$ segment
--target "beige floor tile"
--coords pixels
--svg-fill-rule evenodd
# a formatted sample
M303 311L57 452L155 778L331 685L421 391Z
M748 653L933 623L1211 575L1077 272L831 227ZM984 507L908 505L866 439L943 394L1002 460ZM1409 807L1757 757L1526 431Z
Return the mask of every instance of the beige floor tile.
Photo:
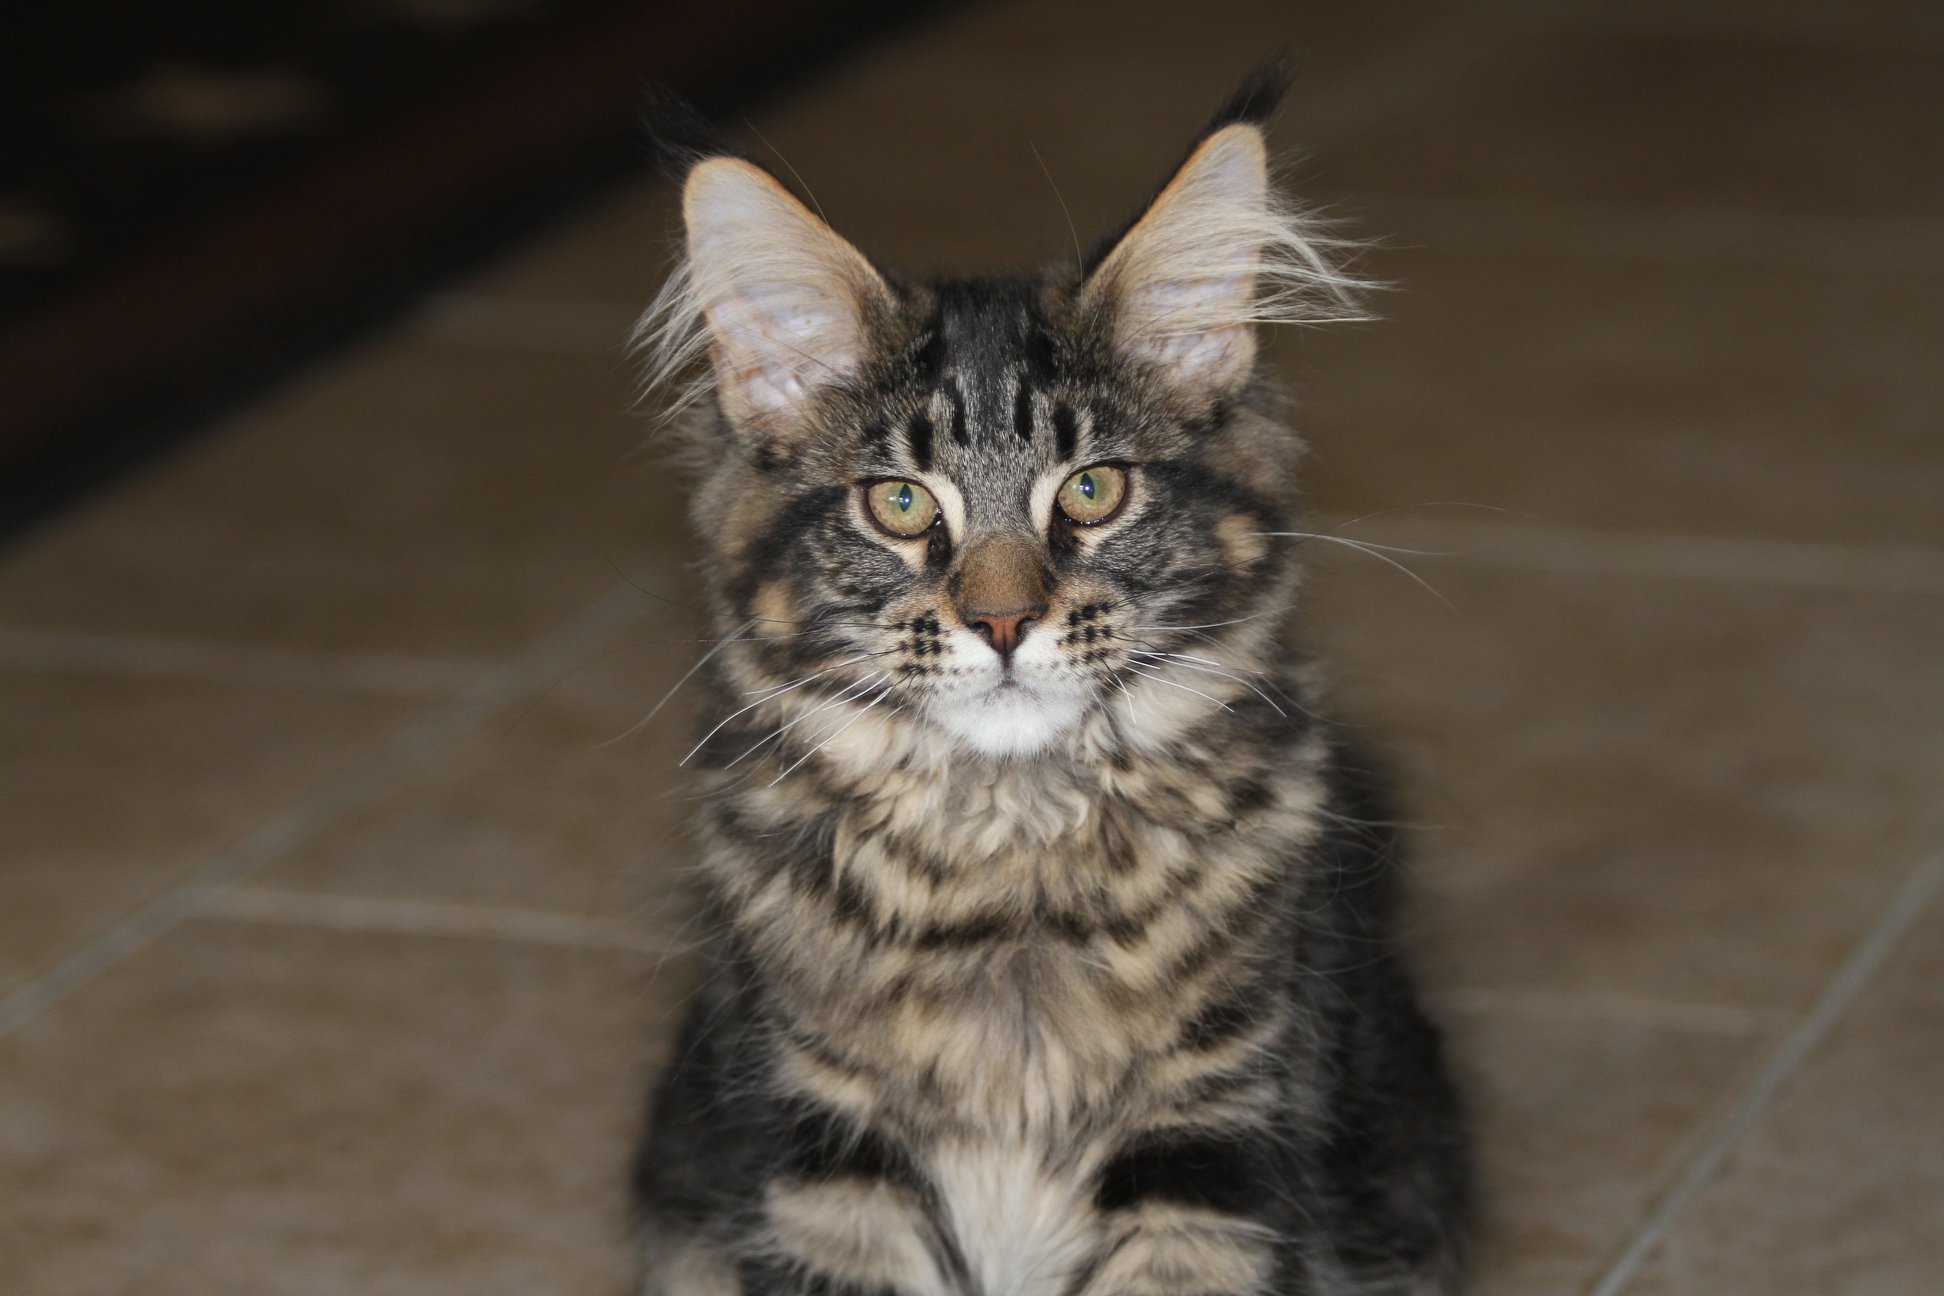
M1722 1107L1762 1046L1760 1036L1683 1030L1614 1021L1582 1009L1553 1015L1446 1010L1478 1131L1482 1203L1477 1288L1491 1296L1554 1296L1582 1291L1604 1258L1638 1221L1687 1146Z
M1371 123L1333 146L1320 163L1333 182L1354 188L1507 198L1569 199L1619 204L1937 217L1944 214L1944 183L1937 168L1912 164L1914 159L1944 156L1944 124L1936 110L1936 86L1944 70L1944 45L1927 40L1822 41L1772 33L1536 30L1480 64L1441 97Z
M496 659L566 618L680 534L683 505L659 456L635 456L649 426L627 414L631 379L619 358L417 345L394 333L320 369L166 462L35 536L0 562L0 621L10 626Z
M1436 950L1438 978L1464 985L1799 1011L1812 998L1909 869L1944 833L1944 680L1934 668L1944 636L1944 598L1744 589L1713 582L1538 574L1415 560L1454 606L1448 609L1389 569L1345 553L1313 595L1311 623L1344 680L1343 710L1400 758L1410 817L1418 824L1423 938Z
M1925 794L1944 773L1944 693L1913 685L1944 640L1944 599L1796 592L1754 593L1670 580L1552 576L1444 565L1426 570L1457 606L1450 611L1391 570L1343 554L1333 558L1315 596L1312 620L1345 681L1344 713L1401 756L1423 864L1422 932L1447 983L1771 1010L1799 1007L1848 948L1912 857L1944 824ZM676 768L691 730L682 696L637 735L615 743L704 650L675 608L663 608L558 682L264 874L261 884L295 892L499 906L628 922L666 933L687 917L679 898L689 804ZM1778 937L1796 952L1786 963L1771 958Z
M1653 1261L1628 1291L1639 1296L1711 1295L1724 1292L1869 1293L1873 1296L1929 1296L1944 1271L1944 1122L1939 1121L1939 1094L1944 1092L1944 909L1935 905L1851 1015L1788 1084L1712 1186L1690 1205Z
M0 994L12 991L293 804L311 787L365 757L426 704L421 702L297 689L42 673L0 672L0 940Z
M191 924L0 1046L0 1180L9 1184L8 1227L0 1233L0 1266L9 1290L45 1296L246 1292L277 1295L619 1293L625 1271L622 1174L649 1065L659 1053L679 977L651 977L643 959L614 953L437 938L327 934L286 927Z
M1944 552L1944 473L1933 386L1944 272L1926 241L1944 210L1935 91L1944 58L1928 9L1877 0L1905 40L1802 4L1650 7L1369 5L1005 3L948 12L753 115L752 150L780 149L843 231L892 264L969 268L1062 255L1136 202L1243 67L1292 38L1308 64L1281 136L1319 151L1295 173L1309 194L1364 201L1389 323L1287 339L1317 508L1336 515L1454 500L1504 507L1531 538L1550 526ZM685 963L617 947L680 935L685 705L614 744L705 648L675 586L644 592L644 622L300 847L218 905L0 1042L0 1287L35 1293L618 1293L626 1266L620 1180L641 1092L685 983ZM1331 551L1311 618L1344 683L1341 711L1398 760L1422 866L1416 942L1478 1113L1487 1201L1480 1291L1504 1296L1581 1291L1944 827L1944 596L1537 570L1409 557L1457 607L1451 611L1375 561ZM529 643L642 563L685 557L680 484L639 443L622 332L657 284L673 231L667 193L641 183L475 279L418 320L308 376L165 464L0 556L0 627L322 653L367 652L465 670ZM381 742L424 703L305 688L0 671L0 994L14 987ZM1637 1292L1927 1292L1939 1267L1944 911L1935 911L1677 1225Z
M667 938L682 931L691 791L678 765L693 740L691 695L679 692L648 724L635 727L711 645L700 640L699 617L676 606L658 603L644 620L593 652L575 670L537 684L531 697L467 736L440 758L260 876L261 885L295 892L497 906L598 919ZM686 602L690 592L669 591Z
M1299 423L1315 451L1305 476L1316 508L1345 515L1401 507L1426 516L1477 517L1459 510L1414 507L1453 501L1509 510L1514 520L1597 527L1880 545L1944 545L1944 438L1938 437L1928 356L1944 343L1944 273L1567 255L1476 246L1402 252L1373 259L1373 268L1401 287L1374 303L1390 318L1381 323L1283 337L1277 359L1296 391Z

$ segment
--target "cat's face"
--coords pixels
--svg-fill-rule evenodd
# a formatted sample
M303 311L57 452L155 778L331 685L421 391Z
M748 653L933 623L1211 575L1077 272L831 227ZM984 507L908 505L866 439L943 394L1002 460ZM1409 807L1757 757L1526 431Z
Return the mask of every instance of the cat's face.
M1273 443L1245 446L1229 418L1169 397L1041 306L1042 286L1016 281L963 283L910 292L897 333L909 341L815 419L815 449L792 456L785 470L733 469L763 504L703 517L745 574L733 592L737 610L764 619L749 634L792 633L765 646L777 672L791 679L841 660L840 679L867 694L881 688L910 714L978 752L1013 755L1045 749L1099 708L1132 701L1127 686L1154 678L1160 658L1214 623L1250 615L1262 594L1285 584L1262 569L1282 517L1283 486L1261 461L1266 454L1288 465Z
M755 167L723 158L699 164L684 191L690 249L686 306L705 318L719 419L695 513L710 554L726 671L757 723L729 728L730 746L755 731L780 744L831 738L869 713L986 757L1027 757L1079 737L1125 745L1168 740L1200 715L1240 698L1275 706L1258 680L1294 583L1286 514L1295 441L1259 408L1252 325L1266 313L1264 287L1291 293L1293 224L1269 202L1259 130L1239 124L1211 134L1144 216L1084 273L894 286Z

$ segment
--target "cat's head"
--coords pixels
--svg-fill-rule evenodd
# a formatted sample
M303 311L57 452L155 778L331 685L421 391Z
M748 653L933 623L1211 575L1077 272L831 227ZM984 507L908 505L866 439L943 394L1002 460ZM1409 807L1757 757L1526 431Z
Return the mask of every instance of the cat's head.
M698 360L702 473L693 514L706 545L719 634L726 701L754 698L716 753L767 740L786 758L866 718L874 740L1016 759L1084 743L1131 746L1172 742L1219 708L1276 707L1264 679L1295 583L1290 507L1296 442L1278 420L1257 364L1259 326L1355 315L1352 281L1333 264L1313 227L1274 191L1263 130L1278 87L1258 76L1232 99L1140 215L1089 256L1036 275L912 282L879 270L766 171L739 156L697 149L682 170L687 259L643 324L642 336L664 377Z

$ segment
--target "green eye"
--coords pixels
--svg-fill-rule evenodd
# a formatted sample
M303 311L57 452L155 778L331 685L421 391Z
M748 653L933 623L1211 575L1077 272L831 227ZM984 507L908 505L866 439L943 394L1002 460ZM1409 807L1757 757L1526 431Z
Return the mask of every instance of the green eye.
M902 538L914 538L929 530L938 517L938 507L934 498L926 488L914 481L888 480L868 484L864 488L867 509L874 521L889 534Z
M1109 465L1096 465L1073 473L1060 488L1057 500L1061 512L1071 521L1085 525L1103 521L1117 512L1126 496L1127 476L1122 469Z

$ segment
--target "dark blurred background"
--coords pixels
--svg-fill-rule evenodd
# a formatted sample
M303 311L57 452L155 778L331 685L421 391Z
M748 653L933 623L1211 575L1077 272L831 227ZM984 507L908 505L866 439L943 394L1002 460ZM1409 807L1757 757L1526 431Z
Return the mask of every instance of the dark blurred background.
M1268 351L1290 386L1314 531L1380 548L1318 544L1301 625L1337 676L1332 714L1396 762L1416 857L1411 948L1468 1083L1488 1190L1480 1291L1515 1296L1930 1295L1944 1256L1944 488L1944 9L1931 0L963 1L914 7L754 0L340 0L303 5L76 1L0 17L0 1206L0 1293L619 1293L628 1264L621 1183L639 1100L687 990L685 674L704 650L680 477L657 455L624 341L673 247L671 195L647 175L634 110L648 80L687 90L872 256L919 270L1060 258L1137 204L1245 68L1287 46L1302 70L1278 127L1288 185L1366 239L1379 322L1286 333Z
M777 91L845 50L940 5L862 0L729 0L715 4L603 0L331 0L275 6L240 0L83 1L19 6L0 22L0 281L0 531L15 529L181 437L291 364L313 356L620 179L640 173L645 153L637 114L647 84L671 85L713 112L726 113Z

